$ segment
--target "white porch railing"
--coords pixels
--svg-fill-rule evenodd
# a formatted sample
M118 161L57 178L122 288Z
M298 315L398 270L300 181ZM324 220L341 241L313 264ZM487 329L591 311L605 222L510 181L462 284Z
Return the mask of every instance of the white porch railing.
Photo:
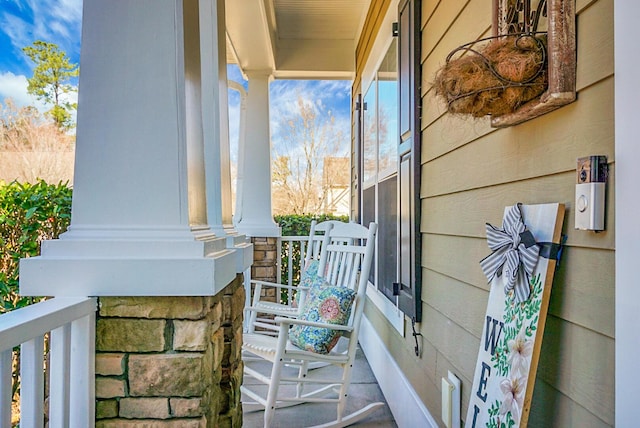
M288 244L286 258L287 259L288 273L285 284L290 286L293 285L293 270L292 268L294 260L294 251L299 248L300 254L299 267L301 272L303 269L304 263L304 259L306 252L306 248L309 238L308 234L307 236L282 236L278 238L277 245L277 283L282 283L282 269L283 265L282 244L284 243Z
M289 268L288 271L286 281L282 282L283 261L286 257L288 267L293 267L295 250L300 249L300 258L299 263L300 271L302 271L307 244L310 236L306 235L304 236L282 236L277 239L277 257L276 261L277 267L277 274L276 282L280 284L293 285L293 269ZM251 281L251 267L244 274L245 298L245 308L251 305L252 292ZM244 324L244 330L248 332L249 324L249 315L245 311ZM282 251L283 242L286 243L286 256L283 256ZM281 289L276 288L276 295L280 297ZM292 301L289 298L289 303Z
M49 391L49 427L54 428L62 427L83 428L95 426L95 322L96 298L53 298L0 316L0 427L11 427L12 379L12 349L20 344L20 428L40 428L44 426L44 335L50 332Z

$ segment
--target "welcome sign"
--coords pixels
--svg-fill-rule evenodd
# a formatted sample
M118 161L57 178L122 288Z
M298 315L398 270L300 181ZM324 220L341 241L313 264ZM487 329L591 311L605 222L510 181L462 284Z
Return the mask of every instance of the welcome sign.
M465 424L465 428L488 427L526 427L530 408L551 289L559 248L564 211L564 204L524 205L518 204L505 209L502 229L487 224L487 240L492 253L481 261L481 265L491 284L488 303Z

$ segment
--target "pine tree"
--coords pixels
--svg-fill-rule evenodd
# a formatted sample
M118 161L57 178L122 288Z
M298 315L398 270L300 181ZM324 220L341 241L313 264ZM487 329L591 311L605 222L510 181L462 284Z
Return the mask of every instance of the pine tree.
M53 106L47 113L61 130L66 130L74 127L71 112L77 108L77 104L65 101L63 95L78 90L68 82L79 75L79 68L77 64L71 63L65 52L59 49L57 44L37 40L30 46L24 47L23 51L35 64L33 75L28 81L28 92L44 102Z

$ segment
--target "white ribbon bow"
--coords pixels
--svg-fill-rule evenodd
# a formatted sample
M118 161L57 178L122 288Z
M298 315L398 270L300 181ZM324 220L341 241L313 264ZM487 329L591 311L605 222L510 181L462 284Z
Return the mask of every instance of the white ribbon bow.
M503 221L502 229L498 229L487 223L486 227L488 246L494 252L479 262L490 283L496 275L498 278L504 273L505 287L505 295L514 289L514 299L517 304L528 300L530 293L529 280L536 266L540 250L531 232L526 229L520 209L521 204L519 203L509 209Z

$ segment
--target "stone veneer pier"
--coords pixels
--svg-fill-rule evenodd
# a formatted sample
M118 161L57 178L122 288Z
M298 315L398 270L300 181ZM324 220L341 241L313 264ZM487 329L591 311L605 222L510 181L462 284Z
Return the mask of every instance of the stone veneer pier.
M143 427L164 428L242 427L242 408L240 400L240 388L243 370L241 355L244 291L241 274L217 296L195 297L100 297L96 329L96 428L139 428Z

